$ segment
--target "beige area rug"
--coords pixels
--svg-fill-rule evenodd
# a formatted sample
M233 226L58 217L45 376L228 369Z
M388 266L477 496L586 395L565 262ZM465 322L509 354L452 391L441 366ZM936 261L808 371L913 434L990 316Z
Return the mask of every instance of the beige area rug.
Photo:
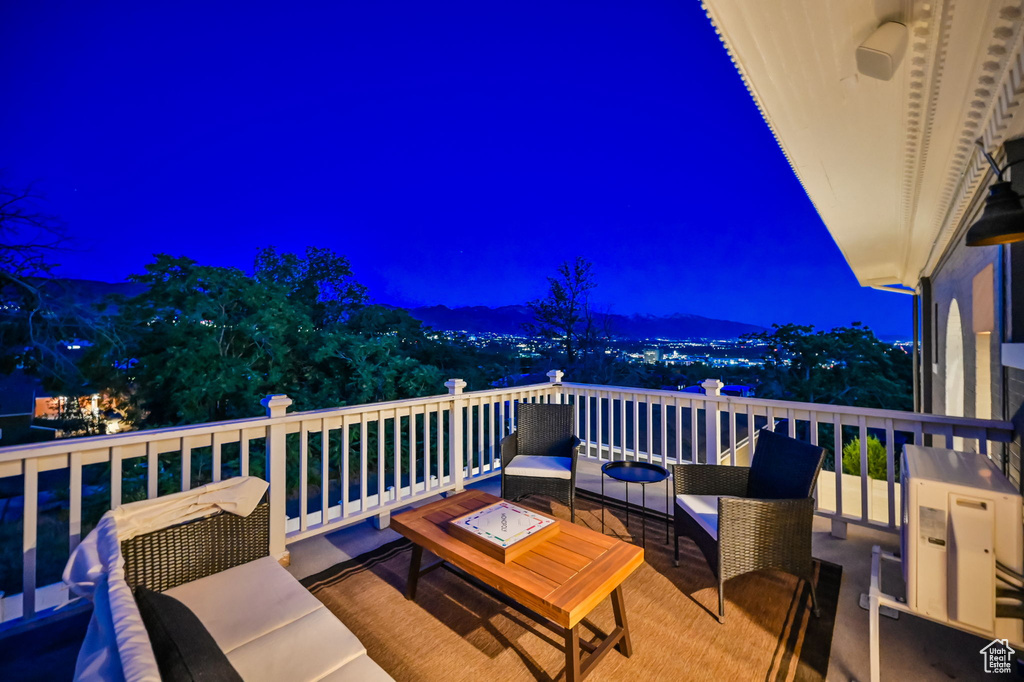
M647 523L646 563L624 582L626 611L634 652L628 659L613 649L586 679L595 681L708 680L823 680L827 669L841 576L840 566L822 562L818 567L818 596L823 610L820 619L811 615L809 589L794 577L776 572L761 572L735 578L726 584L726 623L717 623L717 592L713 575L693 542L682 538L680 568L672 566L672 545L665 545L665 521L651 518ZM303 580L303 584L346 624L365 645L370 656L398 681L425 682L554 680L564 676L564 654L553 645L562 643L553 633L445 570L432 571L420 578L416 603L404 598L411 551L411 543L401 539ZM596 499L577 499L577 523L601 531L601 511ZM631 541L622 510L608 508L606 533ZM568 509L543 497L530 497L520 503L568 520ZM610 632L614 622L610 602L606 599L589 617L598 626ZM639 517L633 513L630 523L639 543ZM425 552L424 568L437 558Z

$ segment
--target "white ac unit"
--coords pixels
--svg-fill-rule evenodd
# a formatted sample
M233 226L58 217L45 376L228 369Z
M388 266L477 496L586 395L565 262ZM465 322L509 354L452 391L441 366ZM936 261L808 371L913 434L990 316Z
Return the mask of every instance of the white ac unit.
M1024 622L1021 618L997 617L997 579L997 561L1001 578L1007 575L1005 568L1020 575L1024 570L1024 527L1022 520L1022 496L987 456L938 448L908 445L904 448L901 471L902 507L901 549L903 571L907 589L907 605L912 612L991 638L1005 638L1016 644L1024 643Z

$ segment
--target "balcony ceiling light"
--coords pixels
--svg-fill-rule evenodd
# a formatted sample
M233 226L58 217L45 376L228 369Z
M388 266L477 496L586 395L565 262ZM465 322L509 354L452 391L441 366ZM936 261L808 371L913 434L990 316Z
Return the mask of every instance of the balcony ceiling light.
M1012 243L1024 240L1024 207L1022 207L1021 198L1012 188L1010 182L1003 180L1003 175L1008 168L1014 164L1024 162L1024 158L1012 159L1004 168L1000 169L993 158L984 148L979 139L978 143L997 176L997 182L991 186L982 216L968 231L965 241L966 246L986 246Z

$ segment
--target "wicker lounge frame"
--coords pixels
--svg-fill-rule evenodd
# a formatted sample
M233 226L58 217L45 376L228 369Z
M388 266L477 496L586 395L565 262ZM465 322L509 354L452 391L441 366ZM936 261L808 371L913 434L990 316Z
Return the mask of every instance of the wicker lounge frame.
M574 432L574 407L569 405L518 403L517 430L504 438L500 443L502 468L501 485L501 496L507 500L514 501L531 494L547 495L569 506L572 521L575 522L575 498L577 463L577 455L581 442ZM529 455L567 457L571 459L571 473L569 479L546 477L523 476L506 473L505 466L518 454Z
M807 581L810 588L814 616L820 615L813 578L812 531L815 502L811 495L824 458L823 448L807 496L795 499L755 499L747 497L750 468L725 465L685 464L673 466L675 494L718 495L718 538L714 538L677 503L674 507L675 537L675 565L679 566L679 537L684 536L692 539L705 557L718 582L719 622L724 622L724 583L731 578L758 570L771 569L787 572Z
M172 588L269 555L269 504L263 501L249 516L243 517L225 512L176 525L123 541L120 548L125 561L125 579L131 588L142 585L154 591L161 592Z

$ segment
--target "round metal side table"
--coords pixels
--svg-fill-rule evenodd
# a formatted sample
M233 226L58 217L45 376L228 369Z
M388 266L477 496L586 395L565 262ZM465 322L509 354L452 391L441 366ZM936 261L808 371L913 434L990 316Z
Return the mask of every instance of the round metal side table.
M642 546L646 546L646 522L647 512L645 502L646 484L657 483L664 481L666 485L666 516L671 511L669 489L669 472L663 467L652 463L632 461L615 461L602 464L601 492L602 496L602 533L605 529L604 475L608 476L625 483L626 493L626 527L629 528L629 511L630 507L628 497L629 483L639 483L642 487L642 501L641 505L642 517ZM670 543L670 522L666 519L666 543Z

